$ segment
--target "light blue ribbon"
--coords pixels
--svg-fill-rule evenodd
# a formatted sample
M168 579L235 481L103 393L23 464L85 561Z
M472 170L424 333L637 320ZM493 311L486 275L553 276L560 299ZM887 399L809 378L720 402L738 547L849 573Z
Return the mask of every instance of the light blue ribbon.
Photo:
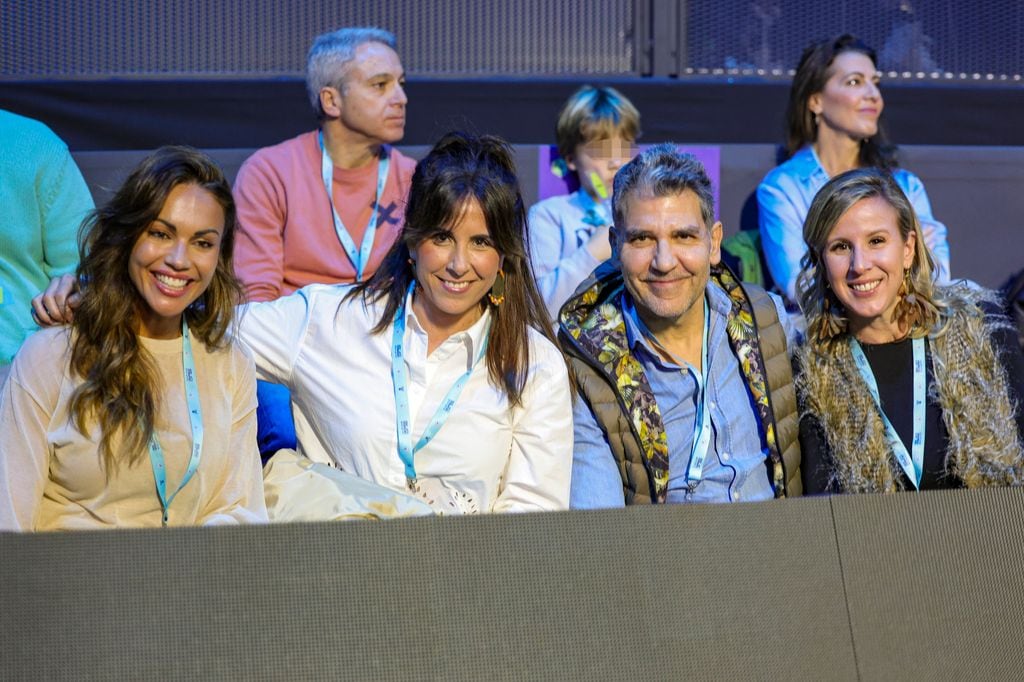
M912 454L909 453L882 408L875 377L859 343L851 336L850 345L855 363L871 394L885 425L887 438L899 464L916 489L919 489L923 473L923 459L925 436L926 383L925 342L923 338L917 338L912 341L914 378L913 382L913 431Z
M406 326L405 315L405 302L396 311L393 325L392 346L392 374L395 398L398 446L398 454L404 465L408 488L415 490L417 476L414 464L414 455L431 441L447 420L474 369L485 353L489 337L490 326L486 331L482 342L473 362L464 374L459 377L449 390L438 407L418 442L412 446L412 428L408 396L408 378L406 370L404 352L404 338ZM415 280L410 284L407 294L407 300L415 286Z
M182 319L182 362L192 439L191 455L187 469L181 482L171 495L167 497L167 475L163 451L154 432L150 439L148 448L158 496L162 507L162 524L165 528L168 524L170 506L177 495L191 479L197 470L200 462L204 433L196 374L188 327L183 314Z
M322 131L317 135L321 152L321 170L323 182L331 208L336 233L356 271L356 281L362 281L364 272L372 251L377 224L379 208L389 171L389 157L385 148L378 164L378 174L375 199L371 217L363 236L361 247L358 251L354 242L337 211L333 201L333 164L325 148Z

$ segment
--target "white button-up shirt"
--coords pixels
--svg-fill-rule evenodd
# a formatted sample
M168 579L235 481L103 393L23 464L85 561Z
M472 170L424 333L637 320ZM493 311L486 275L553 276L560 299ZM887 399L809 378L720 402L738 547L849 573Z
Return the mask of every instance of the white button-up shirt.
M343 303L349 285L312 285L275 301L244 306L238 336L252 350L259 378L287 385L291 389L298 447L311 460L330 464L395 490L407 490L405 471L397 450L396 410L391 368L392 325L374 336L369 331L382 316L383 303L364 306L360 297ZM544 336L530 329L530 368L520 407L510 409L505 392L491 385L485 358L476 364L448 419L431 441L415 455L416 475L434 503L446 513L567 509L572 456L572 414L567 370L559 352ZM427 356L427 334L417 320L408 299L406 307L405 357L413 444L417 442L453 383L471 366L491 324L488 311L468 330L452 335Z

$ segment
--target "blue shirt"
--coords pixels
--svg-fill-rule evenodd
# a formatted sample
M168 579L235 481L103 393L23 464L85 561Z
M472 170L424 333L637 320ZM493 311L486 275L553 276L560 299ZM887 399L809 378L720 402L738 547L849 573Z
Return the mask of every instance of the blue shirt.
M812 147L808 145L795 153L791 158L768 173L757 189L760 234L767 265L774 281L790 301L796 302L796 280L801 268L800 261L806 251L803 235L803 225L813 199L829 178ZM891 175L906 195L919 219L927 243L936 262L937 278L940 283L948 283L950 274L950 255L946 226L933 217L929 200L921 180L911 172L897 167Z
M696 381L690 371L661 357L641 331L631 299L624 293L622 303L629 347L645 372L662 416L669 448L669 479L666 499L668 503L749 501L772 499L774 495L768 476L761 428L755 405L728 339L726 324L731 302L727 294L716 285L710 284L705 288L710 306L708 405L711 415L713 434L699 484L693 492L689 492L686 478L694 431L697 405ZM570 502L570 508L596 508L624 506L623 483L606 437L584 399L577 398L574 407L574 450ZM781 320L787 324L781 300L772 296ZM793 335L787 325L787 336Z

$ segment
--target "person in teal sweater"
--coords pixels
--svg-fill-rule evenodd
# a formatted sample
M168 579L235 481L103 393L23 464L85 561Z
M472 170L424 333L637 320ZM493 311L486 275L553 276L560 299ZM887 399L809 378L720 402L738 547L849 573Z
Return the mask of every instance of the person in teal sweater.
M89 189L66 144L43 123L0 109L0 179L0 287L0 385L6 377L13 357L26 337L37 329L31 313L30 301L53 277L74 271L78 263L77 234L80 223L95 206Z

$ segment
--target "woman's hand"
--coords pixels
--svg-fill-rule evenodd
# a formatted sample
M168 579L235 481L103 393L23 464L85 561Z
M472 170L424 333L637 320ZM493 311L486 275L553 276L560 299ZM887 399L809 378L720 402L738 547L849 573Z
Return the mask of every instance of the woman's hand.
M62 276L53 278L45 290L32 299L32 313L37 323L44 327L68 324L73 320L73 312L80 302L77 278L72 274L66 274Z

